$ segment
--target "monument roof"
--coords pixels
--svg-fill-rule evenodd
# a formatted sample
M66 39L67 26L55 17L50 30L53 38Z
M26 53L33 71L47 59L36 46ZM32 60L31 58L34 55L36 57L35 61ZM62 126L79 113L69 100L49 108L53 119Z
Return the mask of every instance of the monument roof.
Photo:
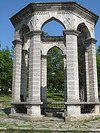
M95 14L81 5L74 1L69 1L71 2L66 1L68 2L37 2L31 3L25 7L9 19L11 20L11 21L14 26L18 23L24 18L36 12L37 11L41 12L46 11L54 11L63 10L68 11L66 10L70 11L70 10L80 14L81 16L81 14L88 18L89 18L96 24L97 21L99 17L97 17L99 16Z

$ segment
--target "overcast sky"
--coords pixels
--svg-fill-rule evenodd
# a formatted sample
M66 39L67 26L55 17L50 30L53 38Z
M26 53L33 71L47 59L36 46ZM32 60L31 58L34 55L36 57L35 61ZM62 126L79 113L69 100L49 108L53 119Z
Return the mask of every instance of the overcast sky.
M30 3L35 2L41 2L58 1L75 1L77 2L89 10L93 12L99 16L100 16L100 0L1 0L0 3L0 34L1 48L5 48L7 45L10 49L12 46L12 42L14 39L14 28L9 19L11 17L19 11ZM99 41L96 44L96 48L97 48L99 44L100 46L100 19L99 19L95 27L95 38ZM48 30L48 33L51 29L50 26L52 26L53 23L51 23L51 25L48 27L50 28L46 27ZM56 24L55 22L55 26L58 26L60 25L56 25ZM56 31L57 33L59 32L57 31ZM56 30L56 27L55 28Z

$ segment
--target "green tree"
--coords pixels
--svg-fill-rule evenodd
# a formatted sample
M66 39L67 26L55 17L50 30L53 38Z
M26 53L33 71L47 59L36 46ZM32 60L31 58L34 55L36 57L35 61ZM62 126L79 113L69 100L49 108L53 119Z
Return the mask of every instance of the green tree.
M100 92L100 44L97 49L97 55L96 53L97 61L97 72L98 82L98 87Z
M12 86L12 72L13 64L12 55L10 50L7 46L5 49L0 50L0 85L1 93L7 93L9 88L13 87Z
M47 74L47 85L49 90L52 91L59 92L61 89L63 92L64 88L64 66L62 54L61 50L56 47L52 48L48 53L48 57L47 68L48 73Z

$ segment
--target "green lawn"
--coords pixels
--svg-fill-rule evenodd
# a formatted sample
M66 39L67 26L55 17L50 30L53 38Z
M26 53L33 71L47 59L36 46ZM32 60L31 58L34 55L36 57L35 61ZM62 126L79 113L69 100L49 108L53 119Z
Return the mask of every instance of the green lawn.
M0 94L0 100L11 100L12 97L11 94L6 94L8 95L4 94Z
M64 95L62 95L62 92L57 93L51 92L53 93L47 92L47 101L50 102L48 101L53 102L64 102ZM12 97L11 94L3 95L5 94L0 94L0 100L11 100ZM99 94L100 96L100 91Z
M11 94L6 94L8 95L2 94L0 94L0 100L7 100L11 100L12 96L11 98ZM3 105L8 106L10 105L10 102L8 101L4 101L3 104Z
M48 93L47 91L47 101L54 102L64 102L64 95L63 97L61 92L57 93ZM11 98L11 94L6 94L8 95L1 94L0 96L0 100L11 100L12 96Z
M64 102L64 97L61 92L57 93L52 92L52 93L47 92L47 101L50 102L48 101L53 102Z

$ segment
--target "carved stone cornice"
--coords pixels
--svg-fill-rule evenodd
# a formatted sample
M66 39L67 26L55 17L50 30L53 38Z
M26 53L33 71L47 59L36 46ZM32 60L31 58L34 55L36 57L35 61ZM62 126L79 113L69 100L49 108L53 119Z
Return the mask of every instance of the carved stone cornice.
M30 37L31 37L35 35L42 35L42 32L44 31L38 30L33 30L35 31L31 31L26 34Z
M22 45L23 44L21 40L16 40L12 41L13 45L18 45L16 44Z
M73 35L77 36L81 33L79 31L73 30L64 30L63 33L65 35Z
M96 24L97 21L99 17L95 14L82 6L79 4L75 2L40 2L38 3L31 3L16 14L12 17L10 19L12 23L14 26L15 28L15 25L19 23L21 21L28 16L30 16L30 17L35 14L37 15L40 14L38 15L42 14L42 15L49 11L61 11L61 14L65 13L65 12L62 11L66 11L67 14L68 13L70 12L71 14L72 11L78 13L81 17L81 13L85 18L89 18Z
M92 44L96 44L97 40L94 38L87 38L84 42L84 44L89 45L92 43Z

